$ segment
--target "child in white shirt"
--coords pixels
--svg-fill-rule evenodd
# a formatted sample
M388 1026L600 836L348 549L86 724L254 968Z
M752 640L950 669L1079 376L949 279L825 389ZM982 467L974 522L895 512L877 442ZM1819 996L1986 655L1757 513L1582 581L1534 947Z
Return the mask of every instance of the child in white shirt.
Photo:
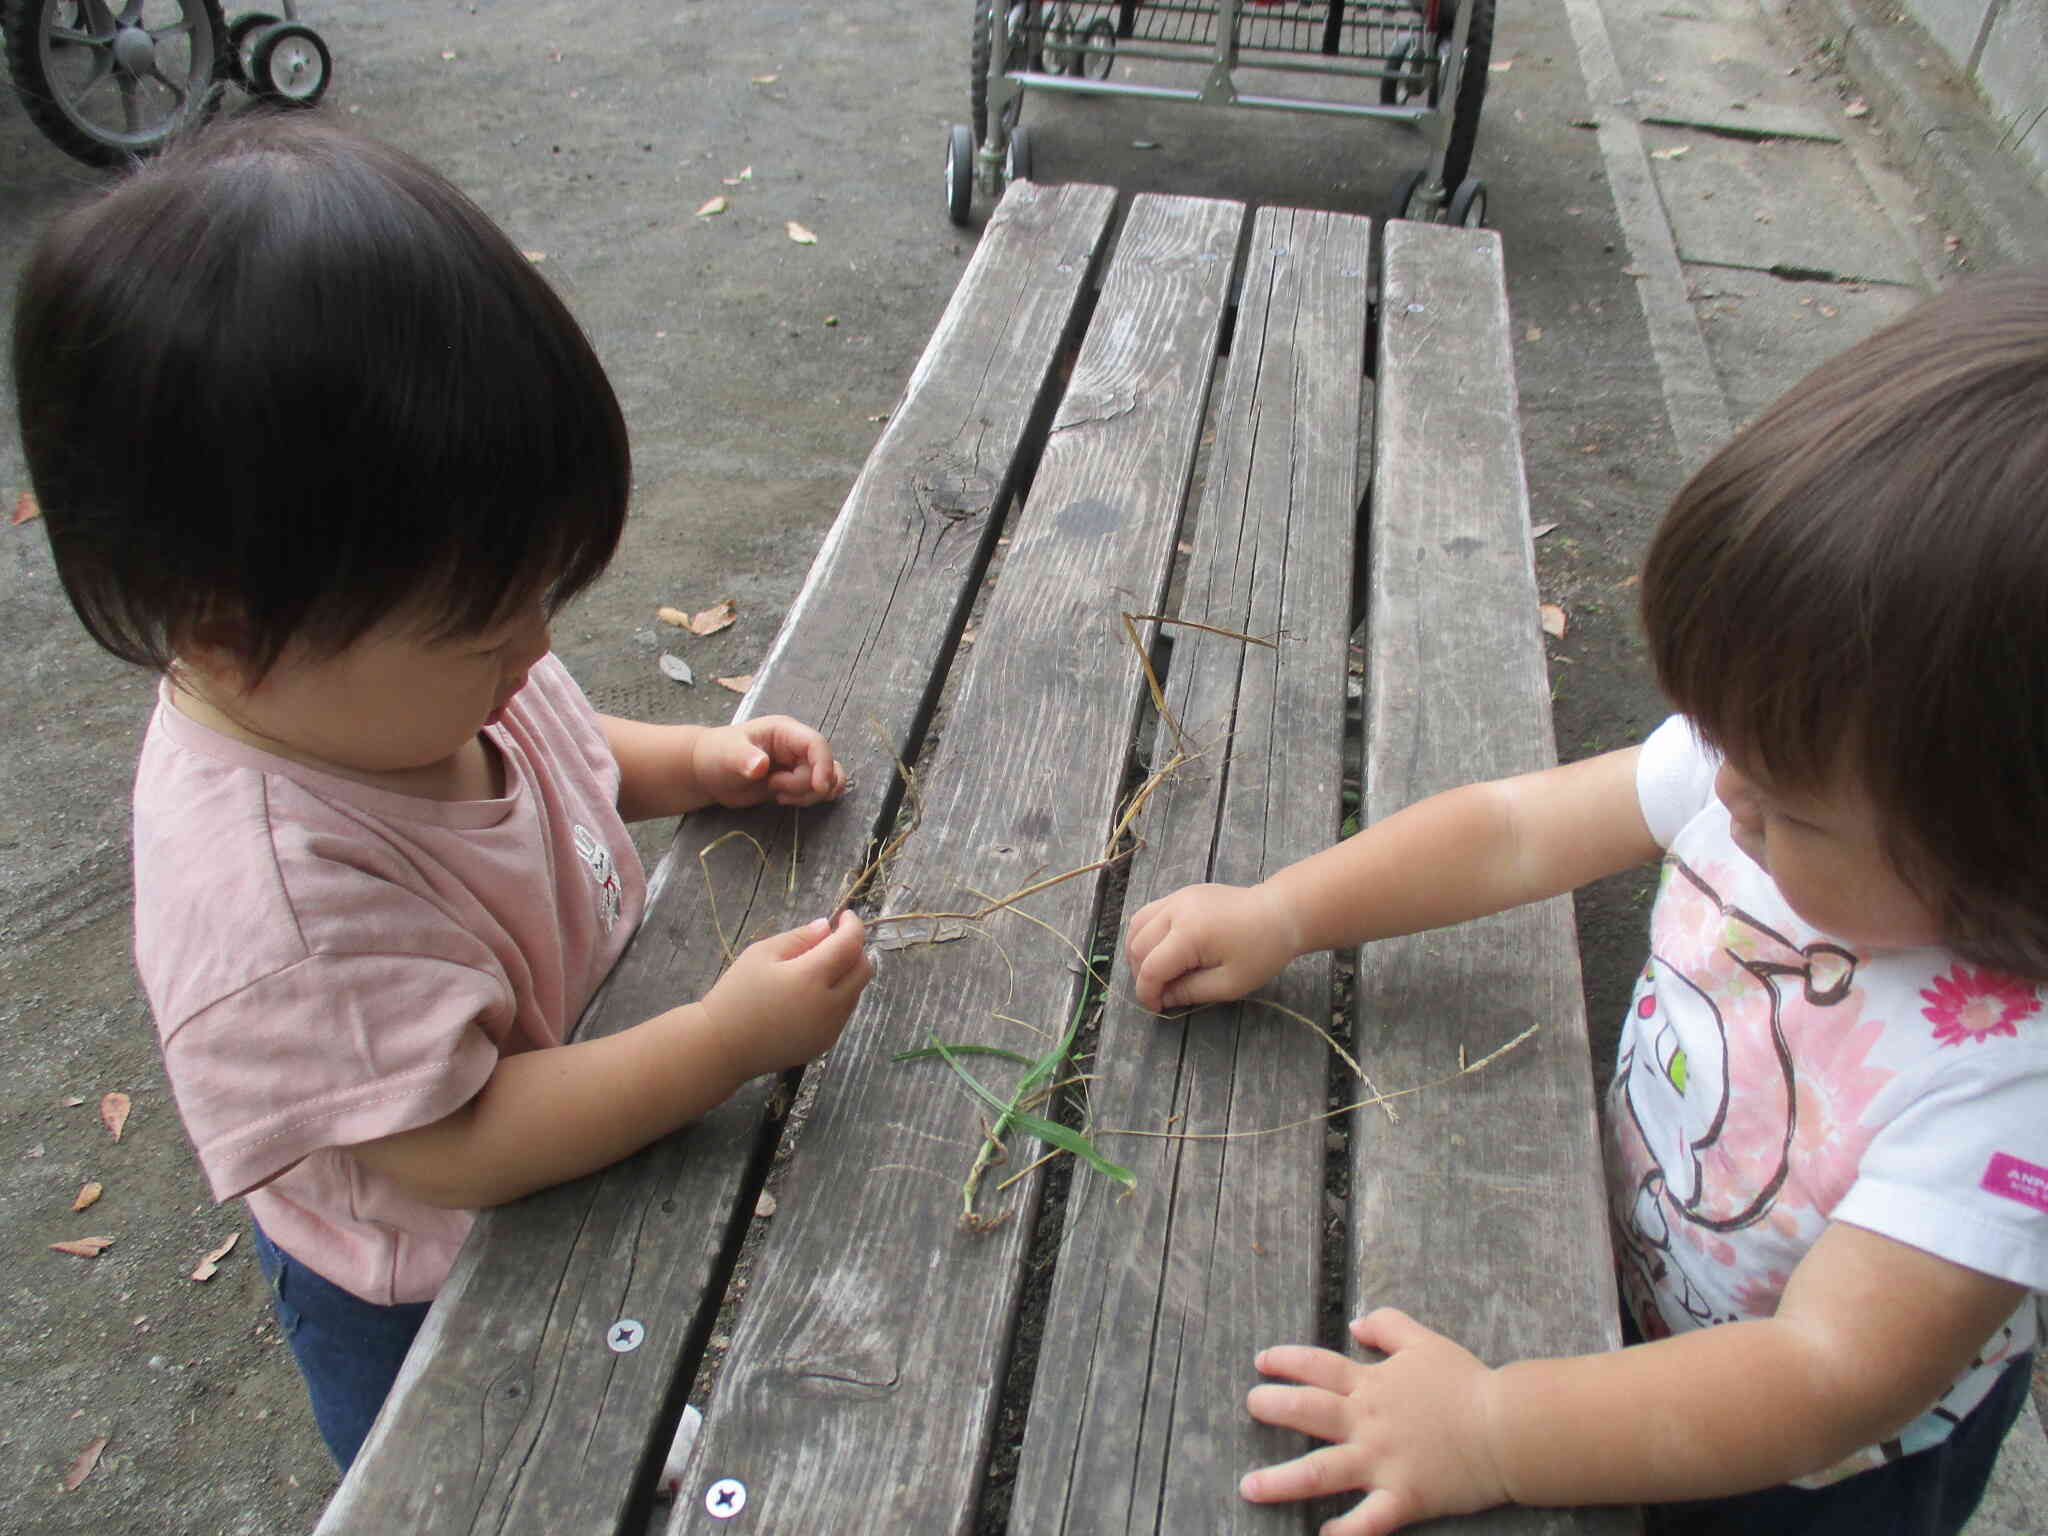
M1968 1517L2026 1392L2038 1294L2048 1283L2048 560L2048 275L1979 280L1934 301L1813 373L1726 447L1685 486L1651 544L1642 608L1658 680L1681 712L1638 748L1422 800L1251 888L1189 886L1136 913L1127 942L1141 1002L1172 1009L1242 996L1299 954L1449 924L1562 892L1661 854L1664 874L1607 1109L1607 1174L1633 1345L1613 1354L1486 1366L1448 1339L1388 1308L1351 1325L1383 1364L1293 1345L1264 1350L1250 1412L1331 1443L1243 1479L1253 1501L1364 1491L1329 1536L1376 1536L1412 1521L1499 1504L1654 1503L1653 1527L1691 1532L1956 1532Z
M717 1105L749 1077L802 1064L834 1043L870 973L857 917L824 920L751 946L705 996L602 1039L564 1042L641 918L647 883L624 823L715 803L808 805L839 796L845 778L818 732L783 716L712 729L601 717L549 650L549 617L605 568L622 530L631 478L625 424L596 355L565 307L501 231L445 180L404 154L301 116L277 116L207 131L56 221L38 244L17 297L12 352L23 439L60 577L94 639L164 678L135 785L136 951L178 1106L217 1198L245 1198L280 1316L337 1462L350 1464L477 1210L604 1167Z

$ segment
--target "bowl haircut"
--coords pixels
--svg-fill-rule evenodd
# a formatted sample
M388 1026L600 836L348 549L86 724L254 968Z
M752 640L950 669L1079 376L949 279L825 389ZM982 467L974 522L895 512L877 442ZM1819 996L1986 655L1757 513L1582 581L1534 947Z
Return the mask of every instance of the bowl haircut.
M1812 791L1853 783L1871 798L1893 867L1939 917L1949 944L1963 957L2029 978L2048 979L2048 272L2022 272L1972 280L1928 302L1810 374L1721 450L1682 489L1651 543L1642 583L1642 613L1658 681L1707 742L1787 788Z
M492 220L442 177L405 153L302 115L269 115L205 130L56 220L40 239L17 292L12 355L23 441L60 577L87 631L114 655L162 671L188 636L226 647L254 682L293 644L316 658L337 654L381 622L403 617L429 639L477 635L535 596L555 609L605 569L623 527L632 476L624 419L593 348L563 303Z

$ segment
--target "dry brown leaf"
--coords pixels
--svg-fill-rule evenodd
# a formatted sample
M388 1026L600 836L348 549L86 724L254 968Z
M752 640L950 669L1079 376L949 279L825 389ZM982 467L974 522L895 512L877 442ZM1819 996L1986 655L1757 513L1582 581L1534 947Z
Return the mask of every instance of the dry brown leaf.
M759 85L765 85L774 83L779 79L779 75L774 73L756 75L751 77L752 83Z
M791 241L805 245L815 245L818 237L802 224L792 220L786 222L786 233Z
M538 265L545 262L547 258L545 251L535 250L526 250L521 253L530 263Z
M1861 118L1868 115L1870 108L1866 101L1861 98L1857 98L1848 103L1844 108L1844 114L1851 118Z
M86 1101L82 1096L68 1095L61 1101L65 1107L78 1107L83 1105Z
M1531 343L1539 342L1543 337L1544 333L1541 327L1530 326L1525 332L1525 339Z
M109 1437L102 1435L89 1442L75 1457L63 1480L62 1487L65 1492L75 1491L92 1473L109 1442Z
M215 1249L207 1253L189 1277L193 1281L203 1282L211 1279L218 1269L219 1263L237 1244L239 1233L233 1233Z
M753 171L751 165L745 167L736 175L721 178L723 184L730 186L740 185L751 180L753 176Z
M710 198L695 210L696 217L711 217L719 215L726 211L730 205L728 197L721 195Z
M727 677L719 677L714 680L721 686L736 693L745 694L752 686L754 679L752 674Z
M40 506L32 491L25 489L19 493L11 519L11 523L17 526L39 518L41 514Z
M1554 638L1563 638L1567 628L1567 616L1563 608L1554 604L1542 604L1540 608L1541 626L1544 632Z
M82 1186L74 1200L72 1211L83 1211L98 1201L103 1193L103 1185L97 1181L89 1181Z
M103 1094L100 1104L100 1113L102 1120L116 1142L120 1140L131 1109L131 1101L128 1095L117 1090Z
M688 628L690 620L686 613L672 606L664 605L657 608L657 619L678 628Z
M98 1236L52 1243L48 1245L52 1250L81 1258L96 1258L116 1240L111 1236Z
M706 636L720 632L736 623L736 604L733 598L727 597L720 600L712 606L697 613L688 620L686 626L690 632L699 636Z

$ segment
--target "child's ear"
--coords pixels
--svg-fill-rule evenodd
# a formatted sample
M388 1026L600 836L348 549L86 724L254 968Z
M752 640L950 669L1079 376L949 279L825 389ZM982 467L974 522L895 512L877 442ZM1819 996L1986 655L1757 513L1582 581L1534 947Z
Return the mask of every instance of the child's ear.
M235 694L249 692L260 680L249 663L249 627L241 615L214 611L194 621L180 632L174 649L180 669L215 690Z

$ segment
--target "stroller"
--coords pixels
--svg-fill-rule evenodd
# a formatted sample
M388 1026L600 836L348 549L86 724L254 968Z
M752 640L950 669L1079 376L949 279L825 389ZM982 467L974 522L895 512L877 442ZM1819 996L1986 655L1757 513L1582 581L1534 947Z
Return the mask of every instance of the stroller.
M219 0L0 0L0 22L16 92L32 121L62 150L91 165L114 166L148 154L214 110L228 82L281 105L311 106L325 93L332 72L329 51L314 29L297 20L292 0L281 0L283 16L251 11L225 24Z

